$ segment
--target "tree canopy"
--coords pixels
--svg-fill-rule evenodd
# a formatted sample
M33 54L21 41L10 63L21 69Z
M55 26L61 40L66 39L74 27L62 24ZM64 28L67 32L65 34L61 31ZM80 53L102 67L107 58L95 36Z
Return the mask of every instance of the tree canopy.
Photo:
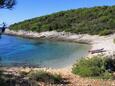
M0 9L3 8L11 9L15 4L17 2L14 0L0 0Z
M9 9L13 8L14 4L15 6L16 1L14 0L0 0L0 9L4 8ZM6 28L4 23L3 22L3 27L0 27L0 36L1 38L1 34L5 31Z
M65 31L75 33L88 34L92 34L107 35L115 32L115 6L101 6L103 7L98 6L100 7L86 8L82 8L70 10L64 11L59 12L48 15L35 18L27 20L17 23L14 24L10 26L10 29L14 30L18 30L35 31L37 32L50 31L54 30L59 31Z

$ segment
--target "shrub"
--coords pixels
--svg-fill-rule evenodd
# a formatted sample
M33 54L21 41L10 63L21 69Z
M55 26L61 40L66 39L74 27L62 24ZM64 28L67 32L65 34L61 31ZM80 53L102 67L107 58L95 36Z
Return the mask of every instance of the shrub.
M115 39L113 39L113 43L115 44Z
M29 75L30 78L35 80L38 81L42 81L46 83L52 83L50 84L60 83L62 80L61 76L57 74L52 74L45 71L38 71L34 72L31 72Z
M28 73L24 71L21 71L20 74L22 76L26 76Z
M91 58L84 58L80 59L77 63L73 65L72 72L75 74L79 75L83 77L97 77L105 79L111 79L112 77L112 72L114 71L115 65L115 60L113 59L107 58L101 55L97 55L99 56L95 56Z
M105 30L100 31L99 35L101 36L108 35L114 33L110 30L104 29Z
M101 75L103 76L99 76L103 79L113 79L113 77L111 73L107 71L106 71Z

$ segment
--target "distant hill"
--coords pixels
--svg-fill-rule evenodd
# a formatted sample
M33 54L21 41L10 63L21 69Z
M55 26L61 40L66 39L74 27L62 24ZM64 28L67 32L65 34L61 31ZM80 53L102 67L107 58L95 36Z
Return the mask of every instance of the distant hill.
M35 31L37 32L50 31L54 30L59 31L63 31L75 33L82 33L82 34L86 33L90 34L107 35L115 32L115 6L103 6L101 7L85 8L74 9L72 10L63 11L59 12L44 16L38 17L31 19L26 20L22 22L16 23L10 26L10 29L14 30L18 30Z

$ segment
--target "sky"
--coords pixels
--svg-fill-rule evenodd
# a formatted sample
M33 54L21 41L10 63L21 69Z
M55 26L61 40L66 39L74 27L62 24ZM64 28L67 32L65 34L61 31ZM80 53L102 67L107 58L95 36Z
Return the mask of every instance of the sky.
M72 9L74 9L86 7L102 6L106 5L108 6L115 5L115 0L18 0L16 1L17 3L12 10L4 9L0 9L0 23L5 22L9 25L15 23L28 19L41 16L49 14L56 12L61 11Z

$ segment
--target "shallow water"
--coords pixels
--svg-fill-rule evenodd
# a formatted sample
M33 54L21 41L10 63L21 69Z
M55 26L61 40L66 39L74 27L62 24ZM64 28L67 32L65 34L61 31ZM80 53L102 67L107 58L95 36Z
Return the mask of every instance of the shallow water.
M55 68L60 68L72 65L76 60L77 59L84 56L88 54L88 50L90 49L90 46L86 44L73 43L67 42L60 42L54 41L42 40L28 39L12 36L3 35L1 39L0 40L0 55L1 63L4 65L10 65L23 64L27 64L36 65Z

